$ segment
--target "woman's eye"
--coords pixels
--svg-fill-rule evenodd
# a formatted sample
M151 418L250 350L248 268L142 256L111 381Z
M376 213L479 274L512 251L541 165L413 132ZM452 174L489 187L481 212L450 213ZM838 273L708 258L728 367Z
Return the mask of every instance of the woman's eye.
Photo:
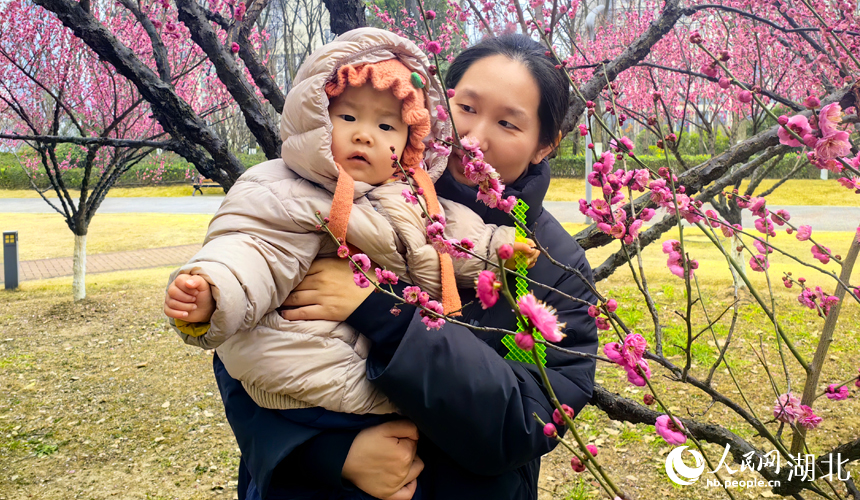
M381 130L386 131L390 131L394 130L394 127L390 125L386 124L380 124L379 127Z
M344 120L348 122L353 122L356 120L354 116L350 115L340 115L340 117Z
M471 107L471 106L463 104L460 104L461 109L466 112L469 113L474 113L474 108Z
M499 124L505 128L512 129L517 129L517 127L508 121L502 120L498 122L500 123Z

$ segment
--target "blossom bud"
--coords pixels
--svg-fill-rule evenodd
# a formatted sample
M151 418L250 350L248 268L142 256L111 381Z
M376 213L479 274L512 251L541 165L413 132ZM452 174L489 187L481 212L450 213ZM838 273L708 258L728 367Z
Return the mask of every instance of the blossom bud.
M555 426L551 423L547 423L543 428L543 432L546 437L554 438L558 436L557 430Z
M453 89L448 89L446 93L449 98L453 98L455 95L455 90Z
M428 67L428 71L431 76L435 76L438 72L438 68L434 65L432 65Z
M654 92L652 95L652 99L656 102L660 100L662 96L662 93L660 92Z
M436 18L436 14L435 11L431 10L426 10L425 13L425 19L428 20L432 20Z
M610 313L614 312L617 308L618 305L616 300L614 299L609 299L606 304L607 308Z
M585 466L580 460L580 459L575 456L571 458L571 466L574 471L579 473L585 471Z
M788 123L789 119L786 115L780 115L777 120L780 125L785 125Z
M592 149L592 151L595 147L593 143L590 143L587 145L588 149Z
M738 100L743 103L748 103L752 102L753 98L753 96L751 92L747 90L741 90L737 95Z
M689 38L690 42L697 45L703 43L703 39L701 35L698 31L695 31L691 33Z
M600 311L596 306L592 305L588 308L587 312L589 316L595 318L600 315Z
M644 404L649 406L654 404L655 403L655 399L653 395L649 393L648 393L644 395L643 400Z
M498 255L502 260L506 260L510 259L513 255L513 250L512 246L508 244L505 244L500 247L498 251Z
M564 426L566 425L561 413L557 408L553 412L552 418L555 423L560 426ZM567 416L571 419L573 419L575 413L573 409L569 406L565 404L562 404L562 408Z
M817 97L813 96L808 96L803 102L804 106L805 106L809 109L814 109L820 106L820 101Z
M589 101L586 102L586 107L590 109L592 109L595 107L595 103L594 102L589 100Z
M721 77L718 82L718 86L722 89L725 89L729 88L731 83L729 79L725 77Z
M234 42L231 45L231 52L234 54L238 53L240 49L240 47L238 43Z
M724 50L719 50L718 53L718 59L723 62L725 62L729 61L731 57L728 51Z
M587 445L586 447L589 453L594 457L596 457L598 454L598 450L596 446L594 445Z
M531 334L524 332L518 332L515 336L515 342L517 346L521 349L525 351L531 351L533 348L535 343L534 338Z

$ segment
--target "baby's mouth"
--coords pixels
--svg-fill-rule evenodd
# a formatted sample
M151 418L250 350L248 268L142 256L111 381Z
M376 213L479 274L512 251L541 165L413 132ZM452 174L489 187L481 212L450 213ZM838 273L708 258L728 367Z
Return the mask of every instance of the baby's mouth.
M355 154L348 158L349 160L353 160L362 161L366 163L369 163L369 161L364 155L360 154Z

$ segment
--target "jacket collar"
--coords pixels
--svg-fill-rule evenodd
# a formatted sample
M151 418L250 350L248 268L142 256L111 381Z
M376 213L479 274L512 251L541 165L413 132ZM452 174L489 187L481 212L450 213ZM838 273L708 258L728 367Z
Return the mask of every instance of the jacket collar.
M544 160L537 164L532 164L522 176L514 182L506 186L504 193L505 197L513 195L522 200L530 207L526 215L526 225L531 227L543 211L542 204L550 183L550 169L548 161ZM509 216L499 209L492 209L477 200L477 187L464 185L456 181L451 173L446 170L435 184L437 194L441 197L464 205L479 215L485 223L511 227L513 223Z

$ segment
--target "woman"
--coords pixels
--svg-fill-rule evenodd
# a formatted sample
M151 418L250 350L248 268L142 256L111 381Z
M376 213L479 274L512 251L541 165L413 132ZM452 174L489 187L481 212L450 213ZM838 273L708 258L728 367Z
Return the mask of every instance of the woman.
M352 286L351 272L343 260L317 260L303 283L287 298L285 318L346 321L374 342L368 361L368 375L420 430L420 439L409 421L392 422L358 432L332 432L314 428L314 415L310 414L306 423L289 422L251 403L238 382L229 377L217 357L213 363L227 414L243 454L240 470L240 498L303 498L362 498L363 491L380 498L499 499L536 499L540 457L554 447L557 441L545 437L533 414L548 422L553 411L536 366L507 360L500 336L447 323L439 330L427 331L413 307L399 304L400 315L390 314L395 304L389 297ZM568 82L539 44L519 34L485 40L460 54L445 75L447 86L456 90L450 111L459 134L479 139L486 161L495 167L507 187L504 196L515 195L529 205L526 222L554 258L593 279L583 251L541 204L549 185L549 167L545 159L560 139L560 128L568 103ZM579 412L590 398L593 385L594 361L547 349L547 373L559 400ZM583 305L536 287L535 295L558 310L559 320L567 324L561 346L595 354L597 347L596 327ZM452 154L447 172L435 183L439 196L468 205L489 224L512 225L508 215L476 202L476 188L465 178L459 154ZM528 274L532 279L593 303L597 302L586 283L541 257ZM461 320L477 326L516 329L515 316L502 299L487 311L474 304L465 308ZM474 298L474 290L461 290L464 304Z

